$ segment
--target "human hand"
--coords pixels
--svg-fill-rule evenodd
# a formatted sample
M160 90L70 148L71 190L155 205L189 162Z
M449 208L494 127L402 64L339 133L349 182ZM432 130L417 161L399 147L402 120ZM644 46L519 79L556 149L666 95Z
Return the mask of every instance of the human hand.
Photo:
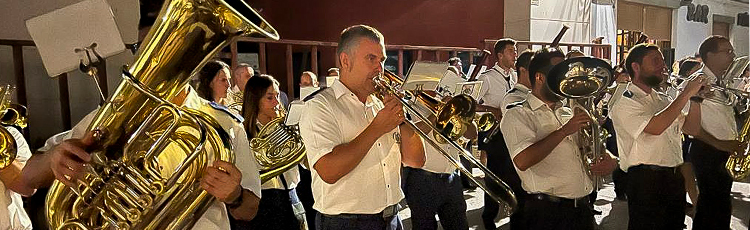
M579 131L581 128L586 126L591 120L587 113L577 108L575 111L574 116L564 125L560 128L560 132L561 130L565 136L567 136L575 133Z
M377 113L377 114L370 125L376 129L381 135L386 133L394 129L405 121L405 120L401 102L396 98L391 95L386 95L384 103L385 107Z
M591 173L598 176L602 176L607 175L611 173L615 170L618 165L618 163L616 159L612 158L610 154L609 153L605 153L593 164L590 167Z
M236 200L241 194L242 189L240 185L242 174L233 164L223 161L215 161L213 165L208 167L201 180L201 187L207 192L215 197L220 201L226 203Z
M94 131L91 131L86 133L83 139L69 139L54 147L48 154L51 154L50 161L50 166L55 177L58 180L67 186L74 188L76 187L76 181L82 177L87 163L91 162L91 154L85 150L95 144Z

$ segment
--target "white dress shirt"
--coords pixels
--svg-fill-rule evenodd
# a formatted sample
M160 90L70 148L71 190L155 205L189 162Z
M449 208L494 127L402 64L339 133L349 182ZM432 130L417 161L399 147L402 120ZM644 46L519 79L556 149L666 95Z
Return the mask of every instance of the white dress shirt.
M515 84L515 85L505 96L502 103L500 108L503 114L507 111L509 105L513 103L519 102L527 99L528 95L529 95L531 90L522 84Z
M720 140L735 140L738 134L734 110L732 106L719 103L709 100L704 100L701 104L701 125L704 130ZM696 76L701 74L707 77L708 82L716 82L717 77L715 75L710 69L705 66L692 75ZM713 96L721 99L724 100L728 97L722 92L716 91Z
M514 86L517 81L517 76L515 71L511 69L506 71L496 64L494 67L489 70L482 73L477 79L483 81L478 100L484 102L481 104L496 108L500 108L502 105L503 99L508 91Z
M543 160L523 171L516 169L522 182L522 186L528 193L541 193L554 196L573 199L589 195L593 188L592 184L581 161L579 149L575 141L574 135L569 135L562 140ZM533 95L529 93L527 101L520 106L509 109L500 122L503 135L512 159L525 149L548 136L568 122L573 114L571 108L563 107L560 102L555 110Z
M457 169L454 165L449 162L445 156L431 145L425 142L425 162L422 168L423 170L435 173L442 173L449 174L453 173ZM454 159L458 162L460 162L459 154L458 151L449 144L440 144L436 142ZM434 140L433 131L428 134L430 137L430 139Z
M674 167L683 164L681 132L685 117L684 111L661 135L654 135L643 132L645 128L655 115L669 106L671 102L666 95L660 94L653 90L648 94L635 85L629 84L619 84L608 106L616 134L618 150L620 159L620 167L623 171L627 171L629 167L642 164L669 167Z
M0 229L5 230L28 230L32 229L31 221L23 206L23 201L21 195L5 187L4 183L0 180L0 190L1 194L0 201ZM28 145L23 136L15 127L4 126L13 137L15 139L17 152L14 162L20 163L24 166L31 156L31 152Z
M404 196L401 189L400 182L401 153L397 140L398 127L378 138L378 139L357 166L335 183L329 184L323 181L314 167L311 168L312 176L312 189L315 202L313 208L324 214L335 215L344 213L349 214L374 214L383 211L386 207L398 203ZM384 106L382 102L372 95L368 96L366 103L362 103L349 88L339 81L335 81L330 87L322 91L306 102L306 112L300 121L300 129L307 151L307 157L310 165L315 165L320 158L331 152L336 146L350 142L356 137L371 123L375 116Z
M222 111L211 106L208 101L200 97L191 89L182 106L186 108L196 109L213 117L230 136L232 140L232 150L235 155L235 166L239 169L242 174L241 186L250 191L260 198L260 182L257 163L255 161L249 146L245 131L241 123L231 116L229 111ZM223 202L215 200L195 224L192 229L230 229L229 218L229 214ZM85 134L86 130L98 111L98 108L87 115L69 131L54 136L48 139L42 150L49 150L60 143L64 140L74 138L82 138ZM163 173L167 173L171 170L165 169Z

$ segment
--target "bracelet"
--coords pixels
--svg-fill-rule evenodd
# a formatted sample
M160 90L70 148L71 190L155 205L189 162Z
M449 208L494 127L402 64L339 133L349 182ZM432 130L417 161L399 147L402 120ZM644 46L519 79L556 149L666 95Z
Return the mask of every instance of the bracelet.
M242 204L243 200L243 189L239 186L237 187L240 189L240 193L238 197L233 200L233 201L225 203L229 209L233 209L237 208Z

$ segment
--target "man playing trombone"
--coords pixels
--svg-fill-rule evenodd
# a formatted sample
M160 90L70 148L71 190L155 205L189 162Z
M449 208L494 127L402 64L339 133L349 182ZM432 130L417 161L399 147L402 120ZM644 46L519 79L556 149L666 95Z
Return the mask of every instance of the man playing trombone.
M408 126L404 124L404 114L401 102L391 95L383 95L385 100L381 101L374 95L376 91L373 79L382 76L385 58L384 39L381 33L369 26L358 25L347 28L342 32L337 51L341 72L340 80L313 96L306 104L306 113L300 121L300 130L307 149L307 157L312 171L312 188L315 201L314 207L319 213L316 219L316 229L402 229L401 221L398 217L398 202L404 198L400 183L401 179L400 172L401 164L417 168L422 167L425 161L424 148L420 137Z
M537 54L532 57L529 66L529 78L532 88L527 100L513 104L507 111L500 123L505 140L515 167L521 179L523 187L528 193L523 212L529 229L594 229L594 220L592 211L589 206L588 196L594 187L586 172L588 166L582 163L579 148L574 135L588 123L593 122L585 112L573 113L572 109L563 106L561 99L548 88L547 82L551 77L549 72L552 68L552 55L541 55ZM606 152L599 161L590 166L590 170L595 175L605 175L611 173L617 162Z

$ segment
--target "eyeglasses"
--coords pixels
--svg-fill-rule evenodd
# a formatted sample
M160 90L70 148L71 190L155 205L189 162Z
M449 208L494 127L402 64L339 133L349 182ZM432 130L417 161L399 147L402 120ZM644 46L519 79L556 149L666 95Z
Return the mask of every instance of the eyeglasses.
M715 53L721 53L734 54L734 49L727 49L725 50L720 50Z

